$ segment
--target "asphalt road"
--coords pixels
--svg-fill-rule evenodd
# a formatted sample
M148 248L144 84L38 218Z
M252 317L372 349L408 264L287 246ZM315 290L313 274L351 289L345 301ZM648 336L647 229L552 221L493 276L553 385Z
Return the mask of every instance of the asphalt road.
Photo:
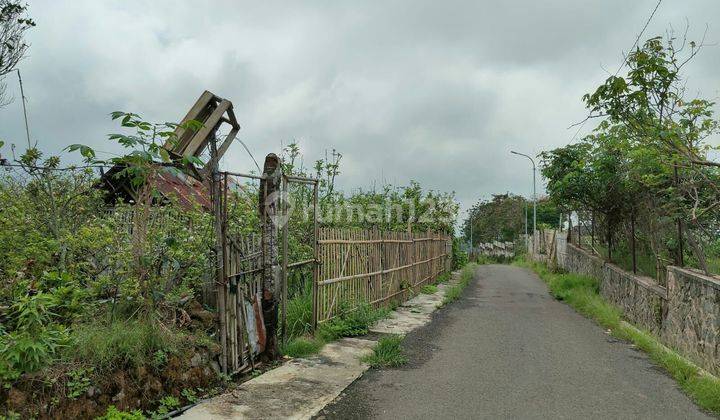
M432 323L406 336L405 347L411 361L407 366L397 369L371 370L345 390L343 394L319 414L318 418L385 418L389 419L500 418L622 418L673 419L708 418L678 388L675 382L643 354L627 343L615 340L593 322L576 313L568 306L553 299L540 279L525 269L508 266L481 266L460 300L436 312Z

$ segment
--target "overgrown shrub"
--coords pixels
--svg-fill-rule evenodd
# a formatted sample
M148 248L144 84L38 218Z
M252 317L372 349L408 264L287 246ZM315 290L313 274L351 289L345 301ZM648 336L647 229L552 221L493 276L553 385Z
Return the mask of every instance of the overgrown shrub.
M0 332L0 378L8 385L22 374L36 371L48 365L54 361L60 348L68 344L68 334L67 329L52 321L55 315L52 311L57 305L54 296L41 292L35 295L21 297L12 305L9 315L9 332Z
M468 260L468 256L466 252L462 248L461 239L457 237L453 238L452 247L452 266L453 270L461 268L467 264Z

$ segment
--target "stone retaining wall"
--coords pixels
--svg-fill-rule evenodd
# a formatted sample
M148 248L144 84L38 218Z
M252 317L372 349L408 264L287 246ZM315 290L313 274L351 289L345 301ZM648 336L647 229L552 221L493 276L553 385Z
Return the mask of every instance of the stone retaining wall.
M707 276L692 270L670 266L667 270L667 287L660 286L654 279L632 274L589 253L573 244L558 243L557 254L565 254L562 266L566 271L590 276L599 280L601 295L623 310L625 319L657 335L662 342L681 353L705 369L717 375L720 375L720 278Z
M668 267L668 289L667 314L664 320L662 336L664 342L685 354L710 371L716 374L720 374L720 278L706 276L691 270L674 267Z
M662 329L663 308L667 290L658 284L651 278L639 276L627 272L612 264L605 262L600 258L580 249L571 243L566 245L566 258L564 268L568 271L593 277L600 280L600 294L609 301L622 309L626 318L637 325L658 335Z

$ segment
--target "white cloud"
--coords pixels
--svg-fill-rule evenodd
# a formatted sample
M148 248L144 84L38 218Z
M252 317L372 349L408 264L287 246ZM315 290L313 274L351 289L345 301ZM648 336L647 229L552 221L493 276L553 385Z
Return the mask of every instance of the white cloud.
M111 152L118 150L104 139L106 134L116 130L107 113L119 109L137 112L151 120L178 120L205 88L232 100L243 129L240 134L260 161L265 153L278 150L281 143L299 139L306 152L306 165L334 147L344 154L340 184L346 188L369 186L372 181L406 182L413 178L434 189L455 190L465 207L493 192L530 193L529 163L508 154L511 147L530 154L567 143L575 132L566 128L586 115L580 97L613 73L654 6L656 1L497 1L305 2L223 2L203 3L119 1L44 1L30 1L30 11L38 24L30 36L31 54L21 65L28 97L32 135L45 149L55 153L70 143L85 142ZM692 24L690 35L697 39L709 23L708 41L720 41L720 2L705 0L690 3L664 2L644 37L663 33L670 24L682 29L686 16ZM710 46L687 68L690 89L711 97L720 96L717 74L720 63L720 49ZM19 101L0 111L0 138L22 144L24 133ZM235 170L250 170L255 166L237 143L222 162Z

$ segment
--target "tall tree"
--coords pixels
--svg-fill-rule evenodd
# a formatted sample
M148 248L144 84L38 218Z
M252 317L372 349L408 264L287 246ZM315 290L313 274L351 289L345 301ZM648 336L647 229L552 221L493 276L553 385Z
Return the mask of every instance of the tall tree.
M7 105L11 100L6 93L6 85L3 81L5 76L16 69L18 64L25 56L29 45L25 40L25 32L35 26L35 22L27 16L27 5L15 0L0 0L0 107Z

